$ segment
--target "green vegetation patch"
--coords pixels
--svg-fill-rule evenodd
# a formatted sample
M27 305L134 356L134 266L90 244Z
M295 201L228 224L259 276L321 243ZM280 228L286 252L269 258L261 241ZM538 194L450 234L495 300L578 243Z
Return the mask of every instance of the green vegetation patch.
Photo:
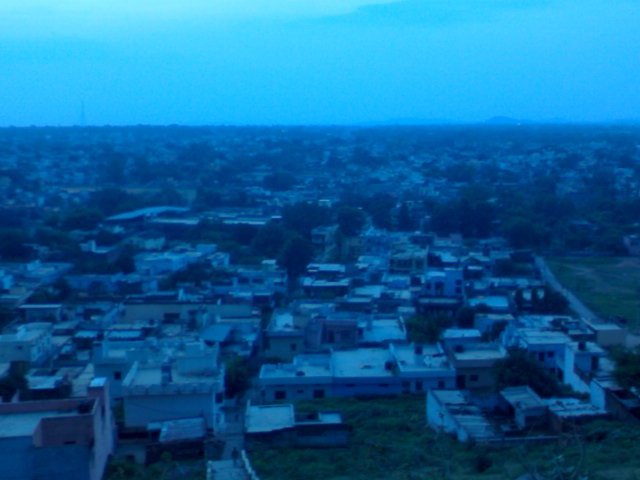
M601 258L585 258L557 257L547 259L547 263L562 285L572 292L597 314L603 317L612 316L618 316L626 319L629 325L633 330L637 330L640 325L640 258L611 257Z
M547 478L579 478L578 474L588 473L589 478L639 478L632 476L640 473L640 428L607 421L591 423L580 430L562 435L558 441L502 448L460 443L448 435L435 432L425 425L425 398L421 396L405 396L396 398L363 400L351 399L330 399L296 404L297 411L336 410L342 412L345 422L353 428L348 448L317 449L272 448L266 444L255 444L249 453L254 467L262 480L279 480L285 478L293 480L336 480L383 479L400 480L439 479L466 480L482 478L488 480L512 480L522 474L537 472Z

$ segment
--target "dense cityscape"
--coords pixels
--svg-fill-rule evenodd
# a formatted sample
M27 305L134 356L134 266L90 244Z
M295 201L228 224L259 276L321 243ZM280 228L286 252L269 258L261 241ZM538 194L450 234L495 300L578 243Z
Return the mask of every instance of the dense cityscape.
M640 391L640 218L640 128L632 124L603 125L531 124L498 118L478 125L322 127L129 127L5 128L0 130L0 465L1 479L321 479L536 479L634 478L640 471Z

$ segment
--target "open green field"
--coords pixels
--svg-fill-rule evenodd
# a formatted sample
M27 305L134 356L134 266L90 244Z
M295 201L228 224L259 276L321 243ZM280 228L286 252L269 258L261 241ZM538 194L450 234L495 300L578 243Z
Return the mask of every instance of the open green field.
M612 479L628 480L640 478L640 429L611 422L599 422L587 425L581 433L563 436L560 440L540 445L497 448L460 444L448 435L436 433L426 426L424 395L389 399L358 400L354 399L327 399L316 402L306 402L297 406L298 411L311 410L336 410L342 412L345 422L353 428L349 447L330 449L292 449L274 448L261 444L256 445L249 453L253 465L262 480L422 480L468 480L475 479L498 480L514 480L523 473L535 471L547 474L573 468L588 474L589 480ZM579 478L571 476L547 476L546 478Z
M573 293L598 315L605 317L612 315L616 315L627 319L632 330L637 330L640 326L640 259L624 257L591 258L555 257L546 259L548 265L562 285Z

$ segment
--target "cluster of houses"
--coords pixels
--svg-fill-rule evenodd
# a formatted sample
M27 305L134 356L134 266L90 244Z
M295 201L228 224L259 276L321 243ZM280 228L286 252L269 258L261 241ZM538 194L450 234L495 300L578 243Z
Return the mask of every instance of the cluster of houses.
M0 337L1 374L7 383L21 371L28 385L15 391L0 404L1 443L19 453L1 467L13 475L31 479L38 469L69 451L69 462L87 475L73 478L99 478L118 438L122 441L148 443L147 458L157 458L163 438L173 446L223 435L228 422L225 413L225 359L237 355L261 366L249 392L245 423L247 438L270 439L279 444L304 446L343 445L349 433L337 412L319 412L312 418L296 418L292 401L336 397L368 397L424 394L428 425L454 433L462 441L498 441L521 438L531 426L546 426L548 435L572 422L607 416L636 419L638 398L616 386L606 348L625 343L626 330L614 324L569 316L564 312L543 315L531 311L532 298L544 295L544 285L531 252L513 251L499 237L467 245L460 236L443 237L420 233L390 233L369 227L349 242L349 262L327 262L338 247L334 227L317 227L312 233L316 259L294 283L273 259L254 265L236 265L213 244L165 244L156 224L168 210L158 207L116 216L111 222L131 232L127 239L138 246L134 274L70 274L70 265L41 262L1 264L2 303L17 316ZM579 395L574 398L542 398L526 384L496 392L495 364L508 358L512 349L524 350L539 366ZM27 303L29 289L55 284L63 278L76 294L72 303ZM207 265L217 275L197 282L183 281L170 290L159 290L164 279L194 264ZM435 318L450 319L436 342L415 341L412 329ZM77 422L88 422L82 438L45 442L49 421L72 433ZM172 219L184 219L189 211L168 209ZM505 264L517 265L518 275L504 276ZM86 247L94 255L110 255L92 243ZM192 228L187 222L170 228ZM90 445L80 455L79 444Z
M120 260L123 251L135 251L128 273L82 273L45 240L28 245L36 259L20 262L0 261L0 318L5 326L0 337L0 478L38 478L101 479L109 456L121 449L152 461L165 451L204 454L214 438L223 438L230 422L225 379L230 377L227 359L238 357L260 367L248 390L244 426L247 438L298 447L346 445L350 432L338 412L296 413L293 403L306 398L424 395L426 424L468 441L521 441L525 438L545 439L573 423L607 416L636 422L640 413L640 397L616 385L607 348L625 343L626 329L597 319L572 317L563 312L535 313L531 301L543 294L544 283L531 252L512 250L502 237L466 243L459 235L444 237L424 232L429 212L422 201L404 201L421 233L393 232L367 225L360 234L346 237L337 225L322 225L309 233L315 256L299 278L290 278L274 258L243 266L218 244L183 240L202 223L257 228L282 221L283 207L304 202L330 208L344 193L452 200L471 180L445 174L456 161L470 165L478 177L493 175L505 190L529 184L531 168L550 169L570 154L537 144L496 142L490 159L481 160L471 143L458 146L445 142L424 149L414 137L384 141L359 130L310 130L291 143L287 136L292 132L268 130L181 132L108 130L94 136L82 131L55 134L33 147L31 134L6 140L0 179L3 227L43 227L45 216L82 206L111 170L141 178L157 169L174 189L194 195L196 182L220 191L219 205L145 207L104 218L100 228L122 240L103 245L96 231L70 231L83 259L107 266ZM575 393L574 397L544 398L524 383L497 391L494 366L519 349ZM581 144L579 168L558 174L557 193L579 195L596 156L597 145ZM258 151L277 159L295 155L300 165L292 188L269 188L267 179L283 169L259 159ZM415 325L446 317L448 326L432 342L414 338ZM71 301L40 301L35 293L72 291ZM617 187L638 190L634 172L619 171ZM177 275L197 265L213 275L195 281ZM390 229L399 230L400 202L390 209ZM120 156L100 143L114 144L130 154ZM629 236L626 246L637 255L637 238ZM148 153L153 158L146 167L140 158ZM182 168L168 168L178 155ZM204 146L192 142L206 138Z

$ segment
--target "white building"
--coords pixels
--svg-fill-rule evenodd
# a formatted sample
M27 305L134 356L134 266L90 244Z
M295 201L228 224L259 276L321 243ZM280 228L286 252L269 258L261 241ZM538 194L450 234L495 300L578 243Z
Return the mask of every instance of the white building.
M54 346L52 342L53 324L44 322L35 322L18 326L17 333L11 334L0 335L0 363L9 362L29 362L37 364L45 361L53 355L54 351Z

